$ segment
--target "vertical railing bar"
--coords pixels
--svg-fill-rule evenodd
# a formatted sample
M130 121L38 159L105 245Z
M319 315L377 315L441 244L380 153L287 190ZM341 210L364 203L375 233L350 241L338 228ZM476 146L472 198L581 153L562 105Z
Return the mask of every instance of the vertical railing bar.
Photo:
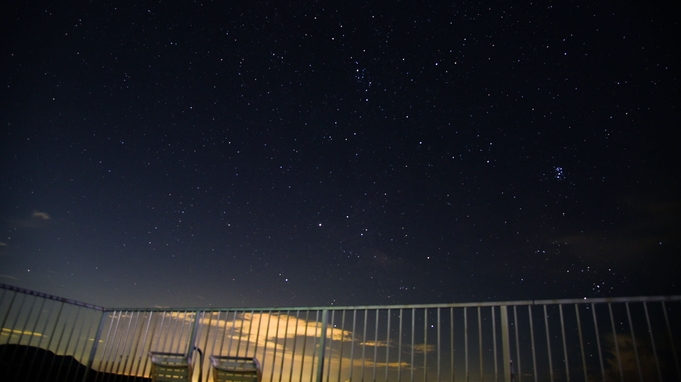
M54 351L54 354L57 355L59 354L59 348L61 347L61 343L63 338L64 332L66 329L66 323L69 319L65 319L64 322L63 327L60 332L58 337L57 344ZM48 369L48 376L50 375L54 365L54 363L51 363L49 368ZM63 360L62 358L62 362L60 362L58 370L60 369L62 364L63 364ZM55 333L56 331L57 325L55 325ZM65 305L63 306L67 306L69 305Z
M437 332L436 330L437 336L437 359L436 363L437 367L437 382L441 382L441 308L437 308Z
M97 314L98 310L87 310L86 313L86 318L87 320L87 313L91 312L95 315L95 319L86 321L90 322L84 336L82 330L79 336L84 338L83 350L81 351L79 360L86 368L84 373L86 378L92 366L92 362L94 359L95 353L92 352L92 350L97 348L99 339L101 332L100 327L104 322L102 318L103 314L97 319ZM88 343L89 337L95 325L96 325L92 347L86 358L86 353L88 350Z
M652 347L658 375L658 380L662 382L662 375L658 358L656 346L654 339L653 330L650 321L649 314L647 306L647 302L644 301L643 304L648 330L650 337Z
M13 331L17 324L25 303L26 301L30 296L25 294L23 294L23 298L21 303L18 309L17 310L17 314L12 325L9 327L10 331L7 342L5 343L9 344L10 341L13 334Z
M338 381L342 380L341 379L342 363L345 338L345 329L344 331L345 325L346 311L344 310L342 311L341 328L340 353L339 357L338 372Z
M454 337L454 308L450 306L450 360L451 378L451 382L455 382L455 358L454 354L455 350Z
M634 331L632 318L630 312L629 301L625 301L625 306L631 334L635 357L637 366L637 370L639 375L639 380L643 382L643 377L641 367L637 346L635 333Z
M227 322L229 318L229 311L226 311L224 317L222 321L222 336L219 343L219 355L221 356L225 355L223 354L224 348L225 338L227 330ZM218 321L218 329L220 324L220 323L219 319L220 315L219 314ZM220 333L216 334L216 341L219 334ZM265 361L263 358L263 362Z
M602 379L605 380L605 371L603 361L603 356L601 348L600 339L600 334L598 328L597 316L595 303L591 303L592 310L592 314L594 323L595 334L598 352Z
M283 339L284 342L282 346L281 357L279 376L279 382L281 382L283 377L283 370L286 351L286 346L288 330L290 315L290 311L286 311L286 318L284 330ZM278 334L277 337L279 337Z
M205 346L206 355L216 355L215 350L216 344L218 340L220 333L220 323L221 311L211 312L209 328L212 328L212 318L217 314L216 318L215 333L211 341L209 334L211 329L209 329L206 335L206 339ZM209 363L206 378L206 380L210 381L212 377L213 369ZM210 350L208 348L208 342L210 341L212 342ZM256 352L257 350L257 341L256 343Z
M243 311L241 315L241 322L238 335L236 353L236 357L240 356L240 347L243 335L243 331L245 320L246 315L246 311Z
M328 309L324 309L322 312L322 322L320 334L320 353L317 362L317 375L316 382L322 382L323 374L323 370L325 359L326 337L326 333L328 321Z
M479 355L480 377L481 381L484 381L484 376L483 353L482 333L481 312L481 307L477 305L477 310L478 332L478 337Z
M140 322L139 320L142 313L138 311L135 316L133 313L134 318L134 328L133 343L131 343L132 354L131 357L132 361L130 364L130 370L125 372L131 375L133 374L134 365L137 354L142 336L142 332L138 328Z
M45 319L45 323L42 328L41 333L46 333L47 331L47 327L50 323L52 317L52 313L54 309L50 308L49 313L48 313L46 318ZM38 341L38 347L41 347L43 343L43 338L50 337L50 338L53 336L49 336L43 335L45 336L40 337L40 341ZM33 353L33 359L31 360L31 364L35 364L38 353ZM58 304L58 302L54 300L50 300L54 302L50 304L53 305ZM61 306L58 311L58 315L61 314ZM38 371L38 376L35 378L40 378L40 371ZM41 364L41 368L42 370L42 366Z
M158 313L162 314L161 315L161 321L157 331L157 325L154 326L154 333L152 333L152 340L156 345L153 351L166 351L165 344L167 340L167 336L163 334L164 330L164 326L166 322L166 318L168 313L167 311L163 311ZM153 335L157 334L158 332L159 340L157 341L153 341Z
M508 306L503 305L499 307L500 309L501 328L502 344L502 351L503 373L502 381L507 382L512 381L514 377L513 374L511 361L510 340L509 326L508 317Z
M93 325L97 324L99 321L92 321L87 329L85 329L85 324L81 325L81 329L78 335L78 339L83 338L83 345L79 356L74 353L74 357L78 357L77 358L81 364L85 365L88 362L85 358L85 354L87 350L88 342L88 337L92 330ZM91 309L86 310L86 317L83 321L91 321L86 318L89 317L88 313L92 313L97 312L97 310Z
M121 320L123 317L123 311L121 311L121 314L119 314L114 335L115 350L112 343L112 350L110 354L110 358L111 363L109 368L107 363L107 368L105 371L109 373L113 370L116 361L116 357L118 354L118 350L120 346L121 340L121 336L119 336L119 328L121 324ZM126 313L127 315L127 310Z
M165 346L168 341L168 337L170 337L170 328L172 324L172 312L164 311L161 320L161 326L159 329L158 337L162 340L158 342L160 347L156 347L155 351L161 351L166 352L170 350ZM165 325L168 325L168 330L165 330ZM168 318L168 320L165 319Z
M269 310L267 314L267 324L265 334L265 341L263 345L263 353L262 357L261 366L263 368L262 372L264 376L265 371L265 367L267 362L267 346L269 339L269 335L270 325L272 317L272 310ZM270 380L271 382L271 377Z
M235 336L236 326L237 317L239 312L240 311L236 310L231 313L233 313L233 317L231 326L230 331L228 349L228 354L232 356L232 344Z
M73 333L75 332L75 328L82 309L85 308L78 307L74 307L76 310L76 315L71 326L70 332L68 336L66 341L64 355L69 355L69 346L73 337ZM60 375L64 363L67 357L63 357L58 370L57 375ZM70 364L67 370L67 374L65 378L68 379L68 374L70 374L71 365ZM74 348L73 355L75 359L76 349L77 351L77 344Z
M163 335L164 339L162 347L160 350L164 352L171 352L173 348L174 340L174 335L175 331L172 329L174 323L176 327L178 323L177 319L173 320L173 312L166 311L165 313L167 317L167 330L164 330L163 326L159 335ZM165 344L170 341L168 346ZM165 331L165 334L162 333Z
M203 356L200 350L196 349L196 339L199 334L201 327L201 323L202 311L198 309L193 311L191 316L193 316L193 322L191 323L189 337L187 340L187 348L186 355L188 362L193 363L191 364L198 362L199 365L198 371L199 375L197 379L202 380L203 364ZM198 350L197 352L199 357L198 361L194 361L194 350ZM186 317L190 314L188 312L185 316L185 322L189 324L189 319ZM190 379L194 376L190 375Z
M494 367L495 379L493 380L497 381L498 379L498 363L497 348L496 327L495 307L490 305L491 314L492 327L493 341L493 357Z
M246 343L245 356L248 356L248 351L250 346L250 342L254 318L255 316L255 311L251 309L250 317L248 333L248 335ZM257 337L256 340L257 342Z
M398 350L397 348L398 355L398 366L397 375L398 373L397 380L399 382L401 382L401 372L402 366L401 368L402 350L402 339L403 333L402 335L403 327L403 310L404 309L400 308L399 313L399 317L398 340Z
M196 344L196 340L199 335L201 328L201 324L202 310L196 309L198 310L193 311L191 315L188 313L189 318L185 317L185 321L189 326L190 330L188 338L187 353L187 357L190 361L193 360ZM193 315L193 322L189 323L189 321ZM184 338L184 331L183 336Z
M308 335L307 336L309 324L309 310L306 310L305 321L305 334L303 342L302 356L301 359L300 372L299 381L302 382L303 380L303 376L304 364L306 352L306 346Z
M241 325L239 325L239 338L236 343L236 356L239 357L239 352L241 348L241 339L243 338L244 334L244 325L246 321L246 311L244 310L241 314ZM244 354L245 357L249 354ZM249 334L250 336L250 331Z
M368 309L364 309L364 323L363 328L362 349L362 353L361 374L361 381L364 381L365 362L366 358L365 356L366 352L366 344L367 340L366 335L367 331L368 311Z
M550 332L548 319L547 306L545 303L543 306L544 318L545 328L547 343L547 351L549 367L550 377L551 381L554 381L554 374L552 364L552 359L550 339Z
M105 366L105 359L108 349L109 341L114 324L113 318L117 311L105 311L102 315L102 324L103 326L105 321L108 317L112 318L109 321L109 327L107 331L106 338L103 342L104 347L102 351L102 355L100 356L99 363L97 368L98 372L102 370L103 366ZM93 362L96 355L96 351L98 347L98 338L93 345Z
M470 381L469 380L469 367L468 344L468 326L467 311L468 307L464 307L463 309L464 321L464 349L465 371L465 378L466 382Z
M29 296L27 295L25 299L28 299L29 297L33 297L33 302L32 302L28 312L27 317L20 331L18 340L16 344L21 345L21 341L26 331L26 327L31 317L36 304L38 300L38 296ZM17 354L16 350L10 357L10 364L14 364L14 358ZM18 313L15 323L17 322L21 312ZM13 332L10 332L8 338L11 338ZM27 352L27 348L25 348L24 352ZM13 331L16 325L12 327ZM30 338L29 340L29 346L30 344Z
M32 334L35 334L38 326L40 316L40 312L42 312L45 306L47 299L43 298L40 300L42 300L41 305L38 311L39 312L38 317L36 317L35 323L32 328L31 331ZM28 352L28 347L24 348L24 353L20 360L19 365L23 365L27 354ZM36 347L40 347L39 345L42 339L42 335L38 341L38 346ZM31 346L31 340L29 340L28 346ZM34 356L38 353L34 352ZM10 361L10 365L14 362ZM0 327L0 329L2 328L4 327Z
M532 305L527 305L528 309L528 313L529 317L528 316L530 326L530 330L532 346L533 373L534 378L535 382L538 382L538 376L536 360L536 347L534 335L533 324L532 309Z
M147 342L152 319L153 315L153 312L144 312L145 321L146 325L143 324L145 327L143 334L140 333L141 338L143 338L141 346L140 362L138 364L135 374L137 376L145 374L146 368L146 361L148 357L144 357L148 353L147 346ZM140 375L140 369L143 370Z
M300 321L300 311L296 311L295 325L294 330L293 343L291 359L291 363L289 377L288 381L292 381L293 371L295 363L295 357L297 342L298 332L298 328ZM304 358L304 354L302 358L300 359Z
M354 374L354 363L355 337L356 323L356 319L357 309L353 309L353 318L351 340L350 367L350 379L351 381Z
M311 372L310 375L310 382L313 382L313 378L315 377L315 364L317 353L314 349L316 349L317 345L317 341L318 337L317 333L320 326L319 321L319 315L320 311L318 310L317 309L315 316L315 328L313 344Z
M162 328L165 317L165 312L155 312L158 314L152 315L150 313L149 319L151 324L151 332L149 335L149 344L145 351L146 351L147 355L152 351L152 346L154 349L154 351L157 351L159 346L159 341L153 339L161 336L157 333L159 332L159 326ZM144 364L143 375L147 375L147 366L150 373L151 366L149 357L147 356ZM161 316L160 320L161 322L159 325L159 315Z
M122 363L125 368L125 365L127 365L127 358L125 363L124 361L123 363L123 354L127 353L127 344L128 338L130 334L130 328L132 324L132 320L128 318L128 314L126 314L126 319L128 322L128 326L125 333L124 334L122 339L123 345L121 355L121 359L116 366L115 374L119 374L120 372L121 365Z
M185 330L185 326L187 323L188 310L184 310L182 314L178 314L176 320L177 324L175 328L173 339L173 343L175 343L175 338L177 338L177 348L172 352L180 353L182 348L182 340L184 337ZM179 329L179 336L178 333L178 327Z
M99 372L107 372L109 367L109 362L112 356L113 352L114 345L116 342L116 335L118 327L117 320L117 314L114 310L111 319L111 325L113 329L113 333L110 332L110 336L105 343L105 347L100 364ZM97 377L100 377L98 372ZM122 314L122 311L119 313Z
M518 382L521 382L522 371L521 370L521 363L520 342L519 331L518 326L519 328L519 322L517 316L517 306L515 305L513 306L514 320L515 338L516 348L517 368L517 372Z
M327 336L328 338L328 354L332 354L333 336L333 330L335 323L335 310L331 310L331 321L328 327L331 331L331 334ZM327 381L330 381L331 361L331 357L328 357L328 362L326 356L325 358L325 362L327 365L326 371L327 377Z
M588 379L588 373L586 364L585 351L583 341L583 337L581 323L579 308L579 304L574 304L579 337L580 347L580 351L582 360L582 364L584 375L584 380L587 381Z
M681 369L679 365L679 358L678 358L675 344L676 342L674 341L668 317L665 301L662 301L662 306L665 320L669 339L671 344L672 354L674 359L678 377L681 381Z
M108 376L107 380L110 380L112 378L112 374L119 374L121 366L123 363L123 354L126 354L127 341L130 334L130 330L131 320L128 318L129 310L125 315L128 326L121 335L116 353L117 358L118 356L118 361L116 361L116 357L114 357L114 363L112 363L111 372ZM120 347L122 342L122 348L119 352Z
M272 357L272 362L271 375L270 380L274 380L274 374L276 367L276 357L278 342L281 317L280 312L277 312L277 319L275 335L274 345Z
M423 349L424 365L423 369L424 369L423 381L427 382L427 358L428 338L427 334L428 322L428 308L424 308L424 344Z
M375 324L374 337L374 348L373 369L372 371L373 375L373 381L376 381L377 365L378 340L379 318L379 309L376 309Z
M613 332L613 340L616 352L616 354L620 375L620 381L624 382L624 375L620 355L616 327L615 328L614 318L612 310L612 302L607 304L608 307L611 325Z
M558 304L559 308L560 321L561 325L561 330L563 346L564 357L564 361L566 372L566 381L569 382L570 380L569 365L569 361L567 349L567 341L565 333L565 328L562 304Z
M99 321L98 327L93 340L93 345L90 351L90 354L88 360L87 366L85 370L82 382L88 381L88 375L92 370L97 352L100 338L106 319L107 315L106 311L102 311Z
M390 339L391 317L391 310L389 307L387 310L387 320L386 341L386 360L385 379L387 382L389 374L390 356L389 352L391 340Z
M256 332L256 336L253 354L255 358L257 355L258 345L260 338L260 333L262 321L262 315L263 317L262 311L258 311L258 324ZM255 313L253 313L252 321L253 320L255 319Z
M410 381L414 382L414 375L415 367L414 363L415 349L415 322L416 318L415 317L416 309L412 307L411 332L411 360Z
M202 316L201 323L205 318L208 314L208 322L206 326L205 333L205 339L203 342L204 355L211 355L212 353L208 353L208 347L209 339L213 330L212 322L215 311L203 311ZM203 364L201 365L202 371L205 369L206 373L206 380L210 380L211 367L210 366L210 359L205 368ZM203 325L200 326L203 328Z
M12 299L11 299L5 315L4 316L2 320L2 325L1 323L0 329L6 327L5 325L8 319L13 307L16 297L19 293L18 291L13 291ZM11 332L9 336L8 334L8 338L6 344L8 344L11 337ZM0 356L4 356L4 354L0 354Z

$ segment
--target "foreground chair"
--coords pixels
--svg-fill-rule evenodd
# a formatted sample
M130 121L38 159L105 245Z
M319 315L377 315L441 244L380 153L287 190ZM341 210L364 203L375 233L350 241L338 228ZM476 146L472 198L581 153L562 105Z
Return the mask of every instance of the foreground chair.
M192 358L193 350L189 354L177 353L155 352L149 352L152 366L151 371L152 382L190 382L192 379L194 365ZM199 381L202 381L202 374L203 354L199 348L194 347L194 350L199 352L200 357L199 366Z
M227 356L210 356L211 363L213 368L213 382L260 382L262 377L261 367L259 362L256 358Z

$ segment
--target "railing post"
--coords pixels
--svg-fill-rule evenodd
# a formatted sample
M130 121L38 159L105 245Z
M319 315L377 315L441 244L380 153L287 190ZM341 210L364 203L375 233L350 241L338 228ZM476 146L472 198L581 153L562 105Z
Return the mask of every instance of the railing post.
M501 380L509 382L512 381L511 369L510 346L508 324L508 320L507 305L500 305L501 315L502 347L504 370L504 376Z
M316 382L322 382L324 361L326 342L326 333L328 322L328 309L324 309L322 312L322 319L320 337L320 346L317 364L317 371Z

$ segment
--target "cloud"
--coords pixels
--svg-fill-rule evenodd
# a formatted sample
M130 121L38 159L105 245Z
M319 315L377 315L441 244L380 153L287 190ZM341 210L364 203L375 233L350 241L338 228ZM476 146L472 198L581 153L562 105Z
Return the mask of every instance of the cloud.
M363 346L380 347L387 347L389 346L394 348L393 341L388 342L386 341L365 341L358 344Z
M46 226L50 223L52 219L50 215L46 212L42 211L34 210L30 216L22 217L21 218L3 217L2 221L12 227L17 228L30 228L37 229L42 228Z
M432 352L436 350L435 346L431 344L425 345L427 344L415 344L413 347L414 351L423 353L424 352Z
M681 200L665 201L634 199L626 199L623 203L625 207L622 212L623 217L618 224L605 230L565 234L556 238L554 242L558 243L570 253L591 262L608 264L614 261L635 262L647 259L652 255L666 249L668 250L679 249L678 231L681 227Z
M48 213L40 211L35 211L32 213L32 217L37 219L46 220L50 220L50 216Z
M637 337L636 347L630 334L617 334L609 333L604 336L605 352L606 356L605 363L605 380L614 381L618 380L631 381L639 381L639 370L644 380L658 380L657 365L660 361L662 370L669 369L668 365L661 359L656 360L651 344L643 338ZM624 378L621 378L620 371L621 370Z

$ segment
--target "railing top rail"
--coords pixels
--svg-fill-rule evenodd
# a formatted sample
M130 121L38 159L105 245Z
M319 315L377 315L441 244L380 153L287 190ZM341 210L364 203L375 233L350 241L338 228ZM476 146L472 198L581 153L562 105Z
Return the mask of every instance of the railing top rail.
M106 308L91 304L69 299L64 298L44 293L0 283L0 288L30 295L74 305L88 308L102 311L106 311Z
M449 308L484 307L493 306L516 306L539 305L581 304L602 303L643 302L676 301L681 301L681 295L673 295L669 296L647 296L568 299L538 300L501 301L493 302L475 302L453 303L427 304L381 305L335 306L264 307L233 307L225 308L211 307L181 308L172 307L152 308L107 308L106 311L117 312L165 312L169 311L194 312L255 312L259 313L309 311L334 310L338 311L359 310L383 310Z
M429 304L377 305L339 306L258 307L225 307L221 308L215 307L168 307L142 308L138 307L122 308L108 308L64 298L0 283L0 288L84 307L107 312L165 312L169 311L196 312L231 312L235 311L242 312L293 312L297 311L350 310L388 310L411 309L454 308L501 306L551 305L572 304L643 302L676 301L681 301L681 295L657 296L615 297L589 298L504 301L486 302L472 302Z

